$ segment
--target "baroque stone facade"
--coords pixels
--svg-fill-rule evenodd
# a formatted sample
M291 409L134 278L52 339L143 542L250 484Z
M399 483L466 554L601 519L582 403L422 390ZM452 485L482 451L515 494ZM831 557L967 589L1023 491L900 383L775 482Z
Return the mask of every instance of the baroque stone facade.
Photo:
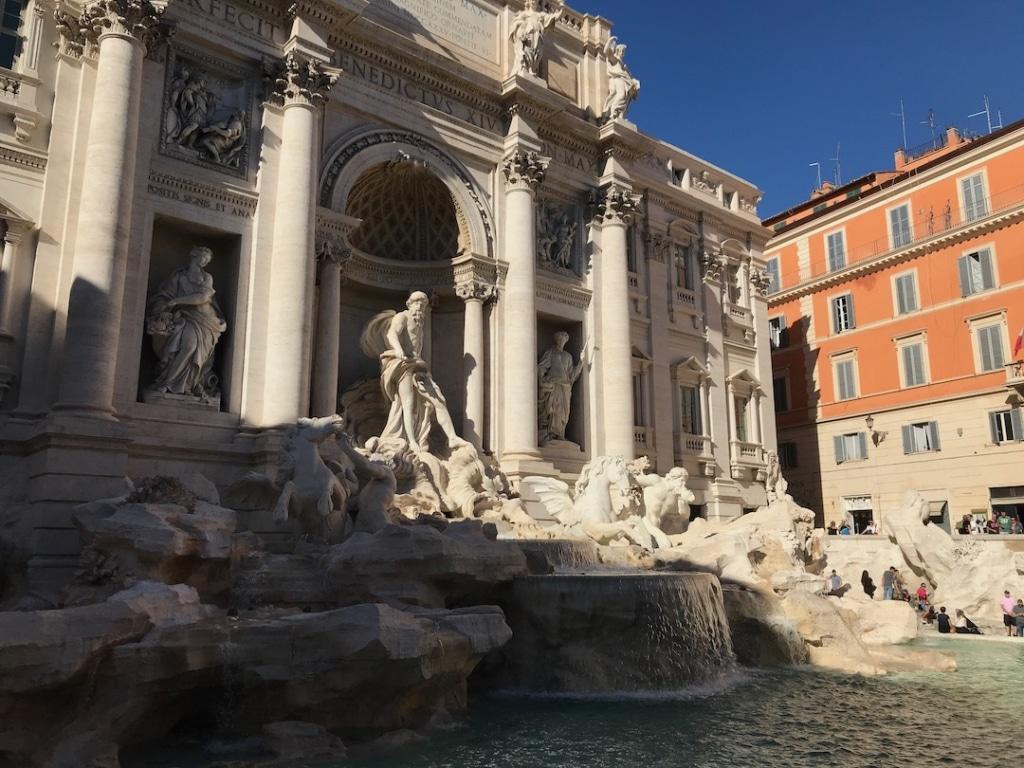
M25 43L0 97L11 130L0 127L0 213L3 253L0 286L0 463L11 513L31 553L33 578L59 578L75 565L69 514L74 504L119 490L120 477L200 469L221 486L275 465L284 424L337 413L344 395L371 414L379 363L360 350L359 334L371 319L421 290L431 304L422 347L460 436L493 457L513 482L527 475L570 476L601 455L647 456L656 472L686 467L698 512L729 518L763 503L766 451L775 447L773 410L761 384L771 378L761 252L766 236L755 214L760 192L742 179L639 132L625 116L640 87L608 22L560 4L487 0L445 8L412 0L293 2L91 0L80 6L29 0ZM172 358L147 335L147 308L194 248L209 248L199 291L220 320L187 363L198 366L179 397L149 397ZM541 445L538 362L557 331L586 362L561 384L557 438ZM162 304L160 328L168 338L192 331Z

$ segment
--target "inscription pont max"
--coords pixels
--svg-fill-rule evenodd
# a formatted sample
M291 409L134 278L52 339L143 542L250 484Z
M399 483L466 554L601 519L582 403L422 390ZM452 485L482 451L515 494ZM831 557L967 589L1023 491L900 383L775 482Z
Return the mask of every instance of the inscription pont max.
M437 37L455 44L464 49L492 61L496 60L497 48L497 13L472 0L370 0L370 6L389 16L401 20L406 27L429 37Z

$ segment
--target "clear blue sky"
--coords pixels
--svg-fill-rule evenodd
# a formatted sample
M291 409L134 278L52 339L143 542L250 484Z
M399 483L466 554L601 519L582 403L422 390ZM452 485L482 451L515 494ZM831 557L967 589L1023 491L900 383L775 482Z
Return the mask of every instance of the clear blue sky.
M951 124L986 132L985 117L967 118L981 109L985 92L1006 124L1024 115L1024 3L1019 0L901 0L714 0L708 3L691 0L568 0L577 11L600 15L614 22L614 32L628 47L626 63L643 88L629 116L642 129L747 179L766 192L758 213L765 217L807 199L816 180L812 162L821 161L823 178L832 178L836 143L841 142L842 177L845 182L873 170L891 168L893 151L903 143L897 113L901 96L905 101L908 144L913 147L931 139L926 117L933 108L938 131Z

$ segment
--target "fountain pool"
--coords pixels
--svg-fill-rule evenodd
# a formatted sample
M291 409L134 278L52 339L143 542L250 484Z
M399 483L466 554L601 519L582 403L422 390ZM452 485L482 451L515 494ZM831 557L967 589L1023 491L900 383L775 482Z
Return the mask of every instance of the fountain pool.
M918 646L955 651L960 668L954 673L906 673L871 680L801 668L741 672L725 687L643 697L600 697L582 698L494 695L473 702L468 720L452 730L435 734L428 744L381 759L340 762L337 768L676 768L735 768L751 765L767 768L850 768L909 766L916 768L953 765L987 767L1014 763L1019 758L1024 687L1024 642L1003 644L963 640L919 641Z

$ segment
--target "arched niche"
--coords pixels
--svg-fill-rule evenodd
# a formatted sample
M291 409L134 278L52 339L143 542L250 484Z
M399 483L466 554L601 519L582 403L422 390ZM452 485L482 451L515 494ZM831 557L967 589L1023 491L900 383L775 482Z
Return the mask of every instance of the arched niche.
M376 184L381 190L388 187L389 177L406 174L427 186L437 182L444 187L453 208L457 230L456 243L457 254L493 259L493 232L490 212L482 194L465 169L448 155L414 132L375 129L344 137L329 151L320 182L320 205L329 209L363 219L360 229L367 225L367 217L349 209L367 205L367 187ZM373 241L373 234L364 236L364 241Z

